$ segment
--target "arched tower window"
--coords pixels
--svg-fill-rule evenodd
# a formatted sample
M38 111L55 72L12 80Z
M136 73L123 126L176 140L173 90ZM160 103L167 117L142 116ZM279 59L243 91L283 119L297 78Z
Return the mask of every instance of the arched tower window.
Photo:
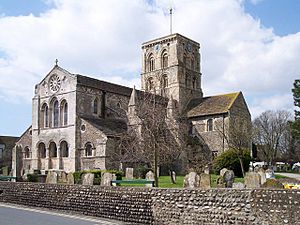
M94 114L98 114L99 100L98 98L95 98L93 102L93 112Z
M207 122L207 131L213 131L213 119L208 119Z
M58 100L55 100L53 103L53 127L58 127L59 125L59 105Z
M183 59L183 63L186 68L187 65L187 56L184 52Z
M39 157L42 158L46 158L46 148L44 143L40 143L38 146Z
M85 149L85 156L93 156L93 147L91 143L89 141L87 144L86 142Z
M42 127L47 128L45 127L49 127L49 112L47 104L45 104L47 103L43 104L41 111L42 125Z
M162 66L161 64L162 68L167 68L168 66L168 55L166 49L162 54Z
M161 80L161 95L163 95L163 97L166 93L166 89L168 86L168 76L167 75L163 75L162 79Z
M147 84L147 90L150 91L154 89L154 81L152 77L150 77L149 79L148 77Z
M61 125L64 126L68 125L68 104L65 100L61 102L61 109L60 113L61 117Z
M196 77L193 77L192 86L193 89L196 89L196 81L197 81Z
M193 56L191 59L191 69L194 70L195 70L195 61Z
M66 141L62 141L60 144L60 148L61 156L64 157L69 157L69 152L68 143Z
M148 59L149 69L149 71L154 71L155 69L155 60L153 54L151 54Z

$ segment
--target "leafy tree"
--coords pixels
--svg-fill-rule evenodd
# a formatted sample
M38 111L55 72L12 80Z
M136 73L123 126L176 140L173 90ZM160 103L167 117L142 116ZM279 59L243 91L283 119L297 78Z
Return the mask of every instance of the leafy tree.
M300 140L300 80L295 80L294 84L294 88L292 89L294 101L294 105L297 107L298 107L296 111L295 109L295 121L291 123L292 134L295 139Z

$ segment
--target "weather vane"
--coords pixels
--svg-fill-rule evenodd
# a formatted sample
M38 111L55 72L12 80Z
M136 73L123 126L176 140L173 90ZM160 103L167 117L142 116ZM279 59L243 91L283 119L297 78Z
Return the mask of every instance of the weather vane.
M173 11L172 6L170 6L170 34L172 34L172 17Z

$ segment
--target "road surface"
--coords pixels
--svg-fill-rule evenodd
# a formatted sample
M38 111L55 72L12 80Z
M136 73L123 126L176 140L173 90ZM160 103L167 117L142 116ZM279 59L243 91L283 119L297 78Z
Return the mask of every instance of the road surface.
M93 217L89 217L81 215L73 215L43 210L28 208L24 206L20 206L0 203L0 224L3 225L63 225L124 225L125 223L97 218Z

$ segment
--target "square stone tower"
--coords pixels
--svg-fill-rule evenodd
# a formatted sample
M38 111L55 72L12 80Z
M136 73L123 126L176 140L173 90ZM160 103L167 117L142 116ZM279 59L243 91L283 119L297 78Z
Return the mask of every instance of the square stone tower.
M184 110L189 101L193 98L201 98L203 95L201 87L201 81L200 52L199 54L200 44L179 34L175 33L170 35L146 42L142 44L142 50L143 54L142 59L141 89L144 91L150 92L170 98L172 96L176 103L176 106L181 113Z

